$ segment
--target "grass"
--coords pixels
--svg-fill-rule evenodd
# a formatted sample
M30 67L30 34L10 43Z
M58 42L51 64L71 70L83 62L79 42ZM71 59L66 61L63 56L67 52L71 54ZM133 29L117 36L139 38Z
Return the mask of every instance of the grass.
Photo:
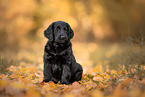
M7 57L0 56L0 74L5 73L9 72L8 71L7 68L8 68L12 65L16 65L14 61L14 60L11 59Z
M98 48L93 52L90 54L90 59L93 61L94 65L97 64L109 65L111 69L118 69L114 67L117 67L117 63L119 66L119 64L123 64L127 65L132 64L138 64L145 65L145 59L144 61L145 55L145 51L144 53L145 46L141 47L141 46L137 44L132 45L128 44L130 45L122 44L99 44L99 48Z
M119 70L119 66L121 65L125 65L125 69L126 67L127 71L130 65L133 67L137 65L139 69L140 67L140 65L145 65L145 59L144 61L145 55L145 50L144 52L145 47L144 42L143 40L139 42L137 41L139 40L134 41L130 39L125 43L87 43L83 43L73 42L73 48L74 54L78 62L82 64L83 66L94 67L97 65L103 65L104 69L107 69L109 66L109 69ZM7 68L12 65L20 64L22 62L33 64L41 65L41 69L43 66L43 48L39 48L38 51L32 49L28 51L26 50L22 50L20 49L18 53L14 53L13 56L15 57L6 57L0 56L0 73L4 73L7 72ZM43 47L42 45L41 47ZM5 56L7 56L6 54Z

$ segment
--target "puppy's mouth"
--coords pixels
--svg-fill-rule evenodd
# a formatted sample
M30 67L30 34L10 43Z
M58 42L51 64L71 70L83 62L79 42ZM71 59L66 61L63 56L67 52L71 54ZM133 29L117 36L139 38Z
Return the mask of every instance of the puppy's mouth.
M58 36L60 37L56 38L56 42L59 43L64 44L62 43L66 43L68 40L69 39L65 36Z
M62 44L67 42L67 40L59 40L55 42Z

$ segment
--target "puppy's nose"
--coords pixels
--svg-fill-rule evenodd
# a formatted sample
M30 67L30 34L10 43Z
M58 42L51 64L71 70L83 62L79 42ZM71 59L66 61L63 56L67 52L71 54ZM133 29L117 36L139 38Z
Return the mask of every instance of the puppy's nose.
M62 34L59 38L62 40L66 39L67 38L63 35Z

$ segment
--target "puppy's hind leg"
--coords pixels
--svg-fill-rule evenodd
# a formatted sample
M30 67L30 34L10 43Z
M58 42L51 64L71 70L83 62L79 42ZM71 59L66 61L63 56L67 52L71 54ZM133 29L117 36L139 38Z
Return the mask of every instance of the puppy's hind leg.
M76 81L80 81L82 77L83 71L83 69L81 65L77 63L76 64L74 67L76 68L73 68L74 73L73 74L71 78L71 83L75 82Z
M82 72L84 71L81 70L77 72L76 71L75 77L75 81L80 81L82 77Z

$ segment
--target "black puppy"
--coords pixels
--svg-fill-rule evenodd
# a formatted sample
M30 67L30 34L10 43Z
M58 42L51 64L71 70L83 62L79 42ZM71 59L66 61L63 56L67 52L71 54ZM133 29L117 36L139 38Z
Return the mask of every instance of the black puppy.
M68 23L66 23L62 21L56 21L58 22L53 22L44 32L45 37L49 39L47 43L46 44L44 51L44 78L43 82L47 82L52 81L55 83L57 83L60 81L61 84L69 84L75 82L73 81L77 81L81 80L82 76L82 74L83 70L81 65L77 63L73 54L72 47L72 43L71 45L70 39L73 38L74 34L73 30L71 28Z

